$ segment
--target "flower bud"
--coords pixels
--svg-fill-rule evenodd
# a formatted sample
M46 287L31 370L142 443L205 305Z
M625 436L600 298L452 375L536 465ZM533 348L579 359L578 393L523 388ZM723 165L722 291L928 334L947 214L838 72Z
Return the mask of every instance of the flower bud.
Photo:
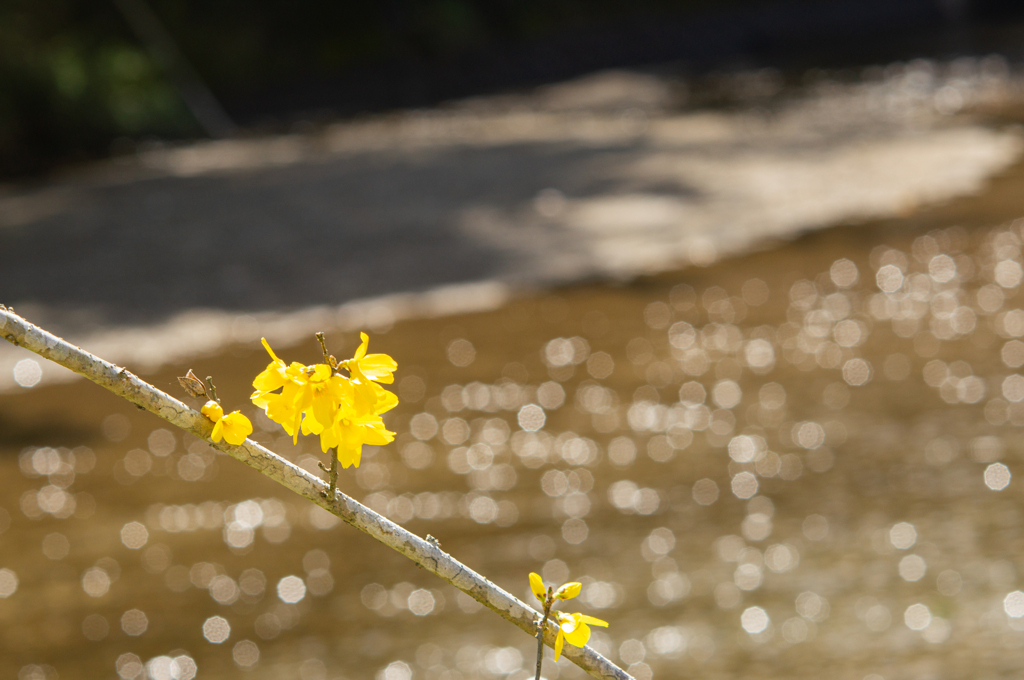
M581 591L582 584L578 582L572 582L562 585L555 593L555 597L560 600L565 600L573 598L579 595Z

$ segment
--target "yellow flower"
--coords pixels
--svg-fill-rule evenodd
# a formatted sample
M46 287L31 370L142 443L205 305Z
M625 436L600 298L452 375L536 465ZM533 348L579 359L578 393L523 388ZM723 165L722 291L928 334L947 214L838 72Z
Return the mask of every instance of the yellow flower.
M283 361L276 356L271 348L265 338L261 338L261 342L271 357L272 361L265 370L254 379L253 384L258 393L264 393L271 392L283 386L290 378L288 372L288 368Z
M398 366L390 356L383 354L366 355L368 336L364 333L360 333L362 342L351 359L341 362L341 366L349 371L354 392L353 407L357 413L364 414L373 412L378 414L384 412L379 408L381 400L386 400L393 396L376 383L391 384L394 379L392 373ZM391 407L398 402L396 398Z
M341 376L333 374L332 368L324 363L302 367L295 382L299 386L293 397L295 411L306 415L303 425L303 431L310 430L317 434L333 422L338 410L345 401L350 401L348 381Z
M359 466L362 444L382 445L393 441L395 434L385 428L380 416L399 402L396 396L376 383L392 383L396 362L389 356L382 354L367 355L368 335L361 333L361 343L352 359L342 362L340 366L349 372L349 377L341 376L327 364L302 365L294 362L288 366L275 355L267 342L262 342L273 360L252 383L256 389L251 398L256 405L264 409L270 419L282 425L285 431L297 442L298 433L320 435L322 451L337 447L337 457L344 467Z
M335 393L339 396L338 407L329 419L315 411L306 415L300 428L303 434L320 435L322 452L327 452L330 448L338 447L337 456L345 468L354 465L358 467L361 457L361 444L382 445L392 442L396 433L386 430L380 414L394 407L398 401L395 395L378 387L379 394L374 394L374 402L367 403L357 398L358 388L347 379L338 378L341 382ZM362 409L354 408L357 403Z
M334 375L330 366L323 364L304 366L295 362L288 366L274 354L267 341L263 339L264 346L273 359L266 369L257 376L253 383L256 390L251 396L253 403L264 409L270 419L280 424L296 443L300 426L304 414L316 414L322 420L328 423L332 421L341 399L337 391L344 378ZM283 388L280 394L274 391Z
M542 579L538 574L531 572L529 575L529 579L532 591L541 602L546 602L546 591Z
M368 334L360 332L361 342L352 359L342 362L343 366L352 374L353 378L363 378L380 383L391 384L394 380L393 373L397 368L397 364L391 356L384 354L366 354L368 343Z
M232 445L237 446L244 442L253 429L252 425L248 418L237 410L225 416L222 407L217 402L210 400L202 408L200 412L215 424L210 438L216 443L223 439Z
M579 595L581 591L582 584L578 582L571 582L565 584L556 590L554 594L555 599L564 600L573 598Z
M384 445L394 440L395 433L387 430L378 415L362 416L341 410L335 424L321 432L321 447L324 452L337 446L337 456L344 469L353 465L359 467L363 444Z
M565 641L575 646L582 647L586 645L590 637L589 624L607 627L608 623L599 619L579 613L569 614L555 611L550 613L555 617L558 629L555 646L555 661L559 659ZM553 592L553 599L562 600L570 599L579 595L583 585L578 582L568 582ZM547 591L541 577L532 571L529 575L531 590L538 599L545 604L545 611L548 611Z
M288 394L287 384L283 393L266 393L251 397L253 403L265 410L266 414L271 420L280 424L289 436L295 436L301 419L301 412L296 410L294 398Z
M554 592L553 597L559 600L565 600L573 598L579 595L581 591L582 584L578 582L571 582L563 585ZM531 572L529 576L532 591L541 602L546 602L547 592L542 579L538 574Z
M379 397L370 412L361 412L353 408L344 406L339 409L333 425L321 434L321 446L324 453L330 448L337 447L337 456L344 468L354 465L358 467L361 457L362 444L383 445L394 440L395 433L386 429L379 415L396 406L398 399L394 394L381 389Z
M223 417L223 409L217 402L210 400L201 409L201 413L213 422L216 423Z
M555 646L555 661L559 659L564 642L579 647L584 647L590 639L591 632L588 624L607 627L608 623L594 617L578 613L568 614L560 612L555 612L559 629Z
M254 379L253 386L257 389L250 397L254 404L264 409L270 419L282 425L286 432L297 442L298 429L302 416L302 410L297 408L298 390L308 378L303 372L304 367L296 362L288 366L274 353L266 339L262 337L262 343L273 361ZM284 387L280 394L274 391Z

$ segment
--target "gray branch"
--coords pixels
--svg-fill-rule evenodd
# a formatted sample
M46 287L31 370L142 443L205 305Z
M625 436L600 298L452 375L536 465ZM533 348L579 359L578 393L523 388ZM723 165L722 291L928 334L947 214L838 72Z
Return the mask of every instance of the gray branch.
M223 442L214 444L210 439L213 424L198 412L142 380L127 370L105 361L28 322L0 304L0 336L11 342L75 372L174 425L205 440L213 446L255 469L407 557L421 567L441 578L533 636L541 615L531 607L458 561L434 544L411 533L402 527L340 492L332 499L325 497L326 483L250 439L236 447ZM589 647L579 648L566 644L562 654L594 677L604 680L632 680L631 676ZM553 623L545 627L545 642L552 647L558 630Z

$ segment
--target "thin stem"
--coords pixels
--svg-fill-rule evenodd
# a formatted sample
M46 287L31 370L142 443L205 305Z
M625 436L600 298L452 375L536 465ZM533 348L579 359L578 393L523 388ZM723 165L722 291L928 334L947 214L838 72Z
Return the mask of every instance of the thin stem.
M336 494L338 473L338 456L337 447L330 449L331 459L331 464L329 474L329 483L328 498L333 500Z
M544 645L544 631L546 626L546 622L550 612L552 601L549 587L549 596L545 603L544 610L540 623L538 625L537 639L538 643L535 680L540 680Z
M211 399L219 404L220 402L219 398L218 398L215 386L214 387L212 376L207 376L206 381L208 388L209 395Z
M333 499L336 495L338 471L337 466L338 462L337 453L337 447L330 449L331 459L331 465L329 469L321 460L317 462L319 469L328 474L329 491L322 492L323 498Z
M317 332L315 335L321 347L325 364L331 367L333 373L335 366L331 360L331 356L326 348L325 335L323 332Z

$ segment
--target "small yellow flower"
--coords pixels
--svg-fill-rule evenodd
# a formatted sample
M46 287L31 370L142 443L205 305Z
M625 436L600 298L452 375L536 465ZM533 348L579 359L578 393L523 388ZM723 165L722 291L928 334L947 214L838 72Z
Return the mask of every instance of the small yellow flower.
M287 392L287 384L284 393L263 393L252 397L253 403L259 407L264 409L268 418L275 422L279 423L289 436L297 437L298 427L301 421L301 412L295 408L295 401Z
M223 417L223 409L217 402L210 400L201 409L201 413L213 422L216 423Z
M317 434L333 422L341 405L346 399L346 379L333 373L331 367L325 364L317 364L302 368L297 382L300 386L294 396L295 409L299 412L305 413L303 432L312 431ZM305 423L311 419L316 422Z
M563 585L554 592L553 597L559 600L565 600L573 598L579 595L581 591L582 584L578 582L571 582ZM532 591L538 599L545 603L547 592L542 579L538 574L531 572L529 576Z
M555 646L555 661L559 659L564 643L568 642L575 646L582 647L586 645L589 640L591 633L588 624L607 627L608 623L594 617L578 613L570 614L555 611L550 613L555 617L558 629ZM578 582L568 582L553 592L553 600L566 600L579 596L583 585ZM538 574L531 572L529 576L531 590L534 594L545 606L545 611L554 604L548 603L546 590L542 579Z
M273 391L281 387L290 379L288 373L288 368L283 361L278 358L269 345L265 338L261 338L261 342L268 353L271 357L272 361L263 372L262 372L254 379L253 384L259 394Z
M339 416L335 423L321 434L321 447L324 452L337 446L337 456L344 469L352 466L359 467L363 444L382 446L394 440L395 433L387 430L379 416L375 415L360 416L354 413L345 413L339 410Z
M590 639L591 632L588 624L604 627L608 626L607 622L590 616L578 613L568 614L560 612L555 612L559 629L555 647L555 662L559 659L563 647L563 643L567 642L573 646L584 647Z
M555 599L564 600L573 598L579 595L581 591L582 584L578 582L571 582L565 584L556 590L554 594Z
M531 572L529 575L529 579L532 591L541 602L546 602L546 591L542 579L538 574Z
M202 408L200 412L215 424L210 438L216 443L223 439L230 444L236 446L244 442L253 429L252 425L248 418L237 410L225 416L222 407L217 402L210 400Z
M339 378L342 382L337 391L339 397L338 406L331 417L321 419L321 413L307 411L301 426L302 434L320 435L322 452L337 447L337 456L344 468L354 465L358 467L361 457L361 448L364 443L379 446L392 442L396 433L386 430L380 414L394 407L398 401L395 395L374 385L380 394L374 396L374 403L368 404L359 400L357 388L347 379Z
M397 368L397 364L391 356L384 354L366 354L368 346L368 335L362 331L360 334L361 342L352 359L342 362L343 366L348 369L354 378L363 378L380 383L391 384L394 380L393 373Z
M296 408L297 380L301 380L301 365L294 361L289 367L275 355L266 339L262 338L262 344L273 360L253 381L253 385L256 390L250 397L254 404L264 409L269 419L282 425L287 433L297 439L297 433L301 418L301 410ZM282 393L274 392L283 387Z

